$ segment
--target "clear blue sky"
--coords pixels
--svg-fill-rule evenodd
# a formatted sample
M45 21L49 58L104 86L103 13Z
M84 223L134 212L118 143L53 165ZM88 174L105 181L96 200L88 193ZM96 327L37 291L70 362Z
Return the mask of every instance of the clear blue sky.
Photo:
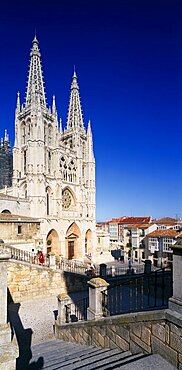
M58 111L65 125L68 106L71 78L75 64L78 77L85 125L91 119L93 133L96 162L97 197L97 220L105 220L124 215L151 215L155 217L182 215L182 199L181 195L182 185L181 112L181 62L180 26L181 16L180 1L172 0L64 0L21 0L12 1L6 0L0 4L0 43L1 47L0 70L0 137L8 129L12 145L14 141L14 111L17 91L20 90L22 102L24 97L28 70L29 53L36 28L41 53L48 105L55 93Z

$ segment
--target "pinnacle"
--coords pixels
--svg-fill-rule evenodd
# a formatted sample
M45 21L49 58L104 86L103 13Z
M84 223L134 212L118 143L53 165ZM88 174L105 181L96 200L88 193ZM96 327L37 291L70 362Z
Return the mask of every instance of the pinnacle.
M80 98L79 93L79 87L77 81L77 76L74 68L73 78L72 76L71 91L70 100L68 114L67 125L67 129L83 129L84 127L82 114Z
M36 36L36 32L33 40L32 43L38 43L37 37Z
M74 68L73 79L76 78L77 80L77 76Z
M44 85L41 62L40 53L38 46L38 41L35 34L35 36L32 42L33 45L31 50L30 57L29 73L28 78L28 83L26 95L26 105L30 104L34 101L40 101L41 104L46 107L46 102L44 86Z

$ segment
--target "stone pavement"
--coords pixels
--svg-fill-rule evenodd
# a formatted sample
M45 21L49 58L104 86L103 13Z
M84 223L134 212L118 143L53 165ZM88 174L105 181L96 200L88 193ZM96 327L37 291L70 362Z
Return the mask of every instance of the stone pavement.
M26 337L30 336L29 340L33 344L46 340L53 338L54 333L53 328L55 318L54 317L54 313L57 309L57 297L48 297L44 298L40 297L42 298L25 301L19 303L13 303L9 304L8 308L10 321L14 331L17 337L21 338L22 336Z
M39 298L35 298L31 300L23 301L20 303L13 303L9 304L8 308L11 325L18 336L22 337L22 333L30 331L32 332L31 339L31 344L36 344L42 341L48 340L54 337L54 330L55 316L57 313L58 308L58 304L57 297L51 297ZM88 296L88 292L79 292L77 293L71 293L70 296L72 298L73 302Z

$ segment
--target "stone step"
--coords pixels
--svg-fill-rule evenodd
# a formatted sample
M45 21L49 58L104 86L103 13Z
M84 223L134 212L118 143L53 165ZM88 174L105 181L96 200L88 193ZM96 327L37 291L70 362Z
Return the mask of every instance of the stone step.
M56 362L58 360L61 362L76 359L74 358L79 358L84 355L89 356L93 354L96 355L94 354L102 353L102 350L98 348L84 348L82 349L78 347L77 348L73 348L69 350L68 347L66 350L64 349L54 351L50 351L46 353L40 353L44 358L44 362L49 361L49 364L51 364L51 362L54 364L56 358Z
M129 351L129 354L128 355L125 351L124 354L126 354L125 357L122 358L122 357L118 359L116 355L115 358L113 358L112 362L105 360L102 361L95 365L94 370L107 370L118 369L123 368L124 365L128 366L129 363L137 361L138 359L142 359L145 355L142 354L142 353L134 355L132 355ZM79 369L86 370L91 369L89 368L82 367Z
M58 368L67 370L68 369L78 369L82 366L83 366L89 367L90 363L91 365L91 369L93 369L93 364L98 363L104 358L105 360L106 358L110 361L113 356L117 356L118 354L118 350L110 350L106 351L102 349L99 353L89 353L85 355L75 356L77 357L72 358L68 355L66 359L62 358L61 362L60 359L53 360L51 365L50 362L48 366L45 365L45 369L53 370ZM120 352L119 352L121 357L122 353Z
M176 368L170 364L159 355L144 355L143 353L132 355L130 351L123 352L118 349L105 349L100 347L88 346L54 339L50 341L41 343L32 347L32 359L30 364L30 368L35 368L42 361L44 365L40 368L47 370L71 370L75 369L84 370L114 370L118 369L127 370L152 370L156 369L163 370L175 370Z
M164 359L164 358L157 354L153 354L133 362L123 366L114 368L114 369L129 370L177 370L177 367L174 366ZM111 369L113 368L108 368Z
M113 358L116 355L123 358L132 354L129 352L122 352L117 349L105 349L98 347L82 345L75 343L66 342L59 340L52 340L47 342L41 343L32 347L32 362L38 361L38 358L43 357L44 361L44 369L54 369L58 368L70 369L74 367L75 369L81 366L88 366L92 362L96 363L105 359Z
M66 351L67 348L70 351L75 348L79 348L80 345L78 344L67 342L66 342L59 340L53 340L48 342L47 342L32 346L32 351L35 355L37 354L41 354L46 353L52 351ZM89 348L88 346L84 345L80 347L83 349L84 347L85 349ZM91 348L93 348L92 346Z

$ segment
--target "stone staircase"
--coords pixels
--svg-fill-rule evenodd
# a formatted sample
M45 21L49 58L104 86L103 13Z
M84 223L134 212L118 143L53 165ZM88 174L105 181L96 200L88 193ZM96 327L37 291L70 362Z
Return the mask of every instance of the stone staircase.
M119 349L106 349L98 347L77 344L54 339L50 341L42 343L32 346L32 358L30 363L28 369L37 369L56 370L60 369L69 370L75 369L84 370L112 370L116 369L129 370L152 370L156 369L175 370L176 368L163 359L160 355L145 355L141 353L133 355L130 351L121 352Z

